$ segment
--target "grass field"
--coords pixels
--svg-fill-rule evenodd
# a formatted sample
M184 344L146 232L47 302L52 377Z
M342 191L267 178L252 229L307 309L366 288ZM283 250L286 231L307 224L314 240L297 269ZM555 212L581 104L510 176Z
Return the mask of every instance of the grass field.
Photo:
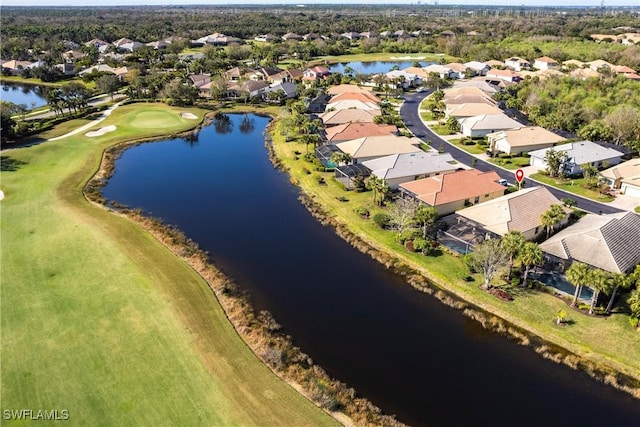
M162 425L336 425L334 420L277 377L259 361L238 336L205 282L188 266L132 221L86 202L80 190L98 166L103 148L126 139L174 134L193 126L196 121L180 119L180 110L153 104L122 106L97 127L117 124L117 131L95 138L76 136L3 153L2 189L6 197L2 201L1 312L1 397L3 410L33 409L68 410L71 425L87 426ZM202 118L202 110L188 110Z
M588 359L614 368L640 380L640 350L638 334L628 323L628 315L615 314L607 318L590 317L568 310L564 302L550 294L517 288L509 288L516 297L513 302L504 302L478 288L482 278L475 274L475 281L470 283L463 280L467 273L460 259L445 254L429 257L407 251L395 241L395 232L382 230L370 220L362 219L353 209L362 206L368 208L372 216L380 209L373 202L372 192L358 193L344 190L333 178L333 172L314 172L307 174L304 169L313 170L313 166L301 157L295 161L295 152L305 152L304 144L295 142L285 142L278 132L273 132L274 145L279 157L295 181L307 194L311 194L316 202L320 204L330 217L338 218L355 234L379 249L391 253L436 281L444 288L522 328ZM559 328L554 325L553 320L560 309L566 310L574 323L570 327ZM324 177L327 185L318 185L318 176ZM346 202L338 199L347 198Z
M325 56L311 61L311 65L340 63L356 61L366 62L383 61L428 61L437 62L444 58L448 63L457 59L443 54L425 53L418 53L408 54L379 52L381 53L354 54L334 56Z
M560 178L553 178L540 173L531 174L531 178L546 184L574 194L604 203L610 202L614 199L611 196L602 194L597 191L591 190L583 186L585 182L585 178L577 178L573 179L567 178L564 179Z

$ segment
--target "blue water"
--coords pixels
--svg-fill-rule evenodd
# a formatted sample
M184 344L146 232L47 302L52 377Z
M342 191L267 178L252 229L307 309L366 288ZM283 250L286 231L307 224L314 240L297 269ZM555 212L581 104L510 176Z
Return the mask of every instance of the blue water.
M46 99L46 88L40 86L28 85L22 85L11 83L2 82L0 85L0 100L11 102L15 104L24 104L29 109L42 106L47 104Z
M578 426L589 425L632 426L640 419L640 405L636 400L567 367L555 364L497 334L491 332L430 296L412 289L404 280L336 236L333 230L318 223L297 200L299 193L286 174L274 169L268 159L262 134L269 120L259 116L229 115L231 121L204 127L195 138L177 138L130 147L116 162L115 173L103 191L107 199L138 207L177 226L209 253L212 261L249 293L256 310L268 309L298 346L333 377L345 382L389 414L396 414L400 420L414 426Z
M575 291L575 286L568 281L564 275L556 272L545 272L541 273L535 273L530 276L546 285L556 289L569 295L574 295ZM591 301L593 295L593 291L590 287L583 286L578 299L585 301Z
M330 66L330 70L334 72L339 72L344 74L345 67L351 67L355 74L373 74L386 73L392 70L396 65L400 70L412 66L416 61L423 67L431 64L434 62L415 60L417 61L410 60L411 61L401 61L389 62L385 61L365 62L355 61L351 62L334 64Z

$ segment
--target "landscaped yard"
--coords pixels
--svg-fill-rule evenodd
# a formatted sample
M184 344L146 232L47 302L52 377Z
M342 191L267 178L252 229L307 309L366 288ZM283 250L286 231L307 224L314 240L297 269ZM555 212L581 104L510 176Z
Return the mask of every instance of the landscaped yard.
M200 276L134 222L87 202L81 194L85 182L97 168L104 148L119 141L179 133L200 122L179 117L185 110L202 118L202 110L172 108L159 104L139 104L120 107L98 127L116 125L116 131L92 139L80 135L3 153L2 189L6 195L2 203L1 299L2 409L67 410L73 425L95 426L134 425L338 425L335 421L274 375L247 347L234 330L209 287Z
M407 263L438 282L442 287L511 322L567 349L597 362L612 366L640 379L640 349L637 345L637 332L628 324L628 316L616 313L608 318L589 317L568 310L569 316L574 323L568 327L558 328L552 323L559 309L567 310L566 303L547 293L516 288L509 288L515 296L514 302L504 302L480 289L481 277L474 275L475 281L471 283L464 281L467 271L459 259L450 255L425 256L407 251L395 241L396 232L383 230L376 226L371 219L363 219L354 210L359 207L367 207L371 216L382 210L373 201L372 192L358 193L354 191L346 191L333 178L333 172L318 172L313 170L313 166L302 157L296 156L295 152L304 152L304 144L297 142L285 142L277 131L272 133L276 151L296 183L308 194L313 195L314 200L322 206L329 216L337 218L354 233L375 247L394 254L402 261ZM326 184L318 184L320 176Z
M530 178L539 181L543 183L578 195L584 197L604 203L612 201L613 197L599 193L598 191L588 189L584 187L585 179L583 178L577 178L573 179L569 178L559 178L557 177L553 178L547 175L539 173L531 174Z
M476 143L470 145L466 145L462 143L462 139L452 139L448 141L453 144L457 147L471 154L484 154L486 151L486 147Z
M518 156L508 157L499 157L489 158L488 161L501 167L511 170L516 170L524 167L529 166L530 162L529 157L522 156Z

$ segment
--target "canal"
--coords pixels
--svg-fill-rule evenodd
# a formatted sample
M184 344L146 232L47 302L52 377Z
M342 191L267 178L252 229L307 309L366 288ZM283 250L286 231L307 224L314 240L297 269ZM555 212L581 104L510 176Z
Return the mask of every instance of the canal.
M400 420L413 426L483 426L598 425L632 426L640 419L640 403L627 395L595 381L583 373L549 361L495 333L484 330L480 325L426 294L418 292L389 271L336 236L333 230L316 222L297 199L299 190L290 183L287 175L271 167L262 136L269 119L253 115L229 115L230 121L203 127L196 138L167 140L139 145L127 149L117 161L114 174L103 191L105 197L142 210L180 228L210 254L212 262L250 293L255 308L269 310L298 345L332 376L355 388L357 392Z

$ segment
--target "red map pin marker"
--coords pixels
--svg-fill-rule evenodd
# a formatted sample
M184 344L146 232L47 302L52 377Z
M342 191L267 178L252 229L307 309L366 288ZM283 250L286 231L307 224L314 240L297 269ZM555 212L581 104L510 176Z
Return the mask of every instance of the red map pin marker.
M518 169L515 173L515 176L518 183L521 183L524 177L524 173L522 169Z

